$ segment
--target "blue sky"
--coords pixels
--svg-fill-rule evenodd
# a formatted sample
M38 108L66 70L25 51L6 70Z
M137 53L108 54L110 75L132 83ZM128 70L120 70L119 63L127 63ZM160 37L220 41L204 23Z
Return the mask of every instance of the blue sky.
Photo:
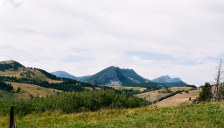
M101 0L41 0L0 0L0 60L14 59L20 62L26 66L42 68L50 72L58 70L64 70L76 76L80 76L93 74L111 65L118 66L122 68L132 68L139 74L149 79L153 79L160 76L168 74L173 77L179 77L188 83L200 85L206 82L212 82L216 72L216 66L224 54L224 8L224 1L220 0L208 0L204 1L198 0L121 0L117 1L113 0L109 0L105 1Z

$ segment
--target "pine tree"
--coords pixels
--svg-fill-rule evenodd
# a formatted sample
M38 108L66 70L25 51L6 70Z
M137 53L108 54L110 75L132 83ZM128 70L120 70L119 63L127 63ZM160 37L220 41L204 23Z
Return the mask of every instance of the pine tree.
M204 83L206 84L202 87L202 91L200 93L198 100L200 102L205 101L210 102L212 97L212 85L211 87L210 83Z

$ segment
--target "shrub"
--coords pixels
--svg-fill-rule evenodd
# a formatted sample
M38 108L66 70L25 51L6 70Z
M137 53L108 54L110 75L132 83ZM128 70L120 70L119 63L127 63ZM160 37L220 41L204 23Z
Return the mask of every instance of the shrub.
M100 89L102 90L98 90L79 92L66 92L60 93L57 95L51 95L44 98L35 97L30 100L22 100L4 101L0 101L0 105L4 108L9 108L10 105L14 105L16 110L16 113L23 116L32 113L36 113L40 112L51 111L60 110L64 112L69 113L84 111L94 111L103 108L132 108L144 106L147 104L145 100L135 97L129 95L124 92L120 94L117 93L113 90L106 90ZM0 114L6 114L8 113L8 109L4 109L0 108Z

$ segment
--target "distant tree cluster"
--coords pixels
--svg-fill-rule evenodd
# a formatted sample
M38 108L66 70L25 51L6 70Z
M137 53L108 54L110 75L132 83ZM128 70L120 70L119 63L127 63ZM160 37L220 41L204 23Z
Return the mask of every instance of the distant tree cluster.
M118 94L113 90L107 90L102 89L98 90L79 92L66 92L60 93L56 95L52 95L48 96L45 98L34 97L30 100L16 100L10 101L8 100L4 101L0 101L0 107L1 105L0 114L4 115L8 113L8 109L10 105L14 105L16 113L20 115L26 115L31 113L35 113L49 111L60 110L67 113L71 113L85 111L94 111L103 108L132 108L139 107L147 105L145 100L142 99L137 97L130 96L125 93Z
M157 86L150 86L146 88L143 92L143 93L146 92L153 91L161 89L161 87Z
M196 89L198 88L194 85L188 85L185 87L190 87L194 89Z
M16 71L14 70L16 70L20 67L24 67L22 65L17 62L13 62L12 64L6 64L4 63L0 64L0 71L10 70L9 69Z
M0 81L0 89L10 92L13 91L13 86L12 88L11 84L7 84L3 82Z
M63 78L64 79L60 79L64 81L60 83L50 83L46 81L39 81L32 79L22 78L10 77L6 77L0 76L0 80L3 81L15 82L22 83L38 85L42 87L48 88L52 88L64 91L84 91L84 87L93 87L91 88L97 87L97 86L86 83L77 82L77 81L69 79Z

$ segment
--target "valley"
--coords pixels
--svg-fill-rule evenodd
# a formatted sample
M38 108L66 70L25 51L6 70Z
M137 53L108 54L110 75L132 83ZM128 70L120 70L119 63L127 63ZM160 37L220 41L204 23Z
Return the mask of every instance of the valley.
M81 77L76 77L66 72L59 72L49 73L44 70L36 68L28 68L15 61L6 61L0 62L1 66L0 75L0 81L6 84L1 86L9 86L7 91L0 89L0 104L2 108L0 108L0 127L6 127L8 109L11 105L15 105L16 109L16 122L18 127L70 127L124 127L128 127L132 126L137 127L141 127L145 126L150 127L159 127L172 126L173 121L165 117L171 116L174 119L181 118L184 120L191 120L183 114L198 108L195 106L201 106L205 109L209 106L218 106L222 108L224 104L208 104L208 106L196 105L191 104L199 95L201 89L191 85L188 85L179 78L172 78L166 75L153 80L150 80L139 75L132 69L121 69L118 67L109 67L93 75ZM186 128L194 124L189 123L185 123ZM207 126L213 126L213 124L204 124ZM161 123L165 120L170 123ZM199 118L195 118L198 122L200 124ZM13 87L11 91L9 91L9 87ZM186 109L182 112L178 111L184 109ZM203 116L208 116L204 112ZM84 123L87 119L89 123ZM34 121L39 123L30 123ZM179 124L175 124L175 126L179 126ZM77 81L81 79L84 81ZM127 120L132 120L132 124L131 122ZM67 123L62 123L64 121Z
M10 84L13 88L13 93L9 93L5 92L4 95L10 95L13 97L24 99L29 99L33 97L45 97L48 95L56 94L69 89L80 90L90 90L104 88L113 89L121 92L124 91L130 95L134 95L140 98L144 99L150 103L155 103L158 105L167 106L171 105L170 101L166 103L167 100L163 100L162 103L156 103L161 101L160 100L169 96L168 100L176 96L174 95L170 97L173 93L177 93L177 91L188 91L192 89L191 87L178 87L180 82L185 83L179 78L172 78L167 75L151 80L144 78L136 73L133 69L121 69L118 67L112 66L105 69L95 74L90 76L78 77L72 75L64 71L60 71L52 72L51 74L41 69L33 68L28 68L24 66L18 62L12 60L0 62L1 68L0 73L0 77L5 83ZM195 98L199 96L199 91L192 93L190 91L185 100L190 97ZM89 84L76 81L78 79L86 79L85 81L91 84ZM167 90L165 83L169 83L171 86ZM114 83L120 83L119 86L112 84ZM177 102L176 98L173 99ZM182 104L180 103L173 103L176 104ZM177 87L171 87L176 85ZM4 97L3 94L2 92L2 97ZM19 87L19 92L17 91ZM180 95L179 93L175 95ZM191 96L193 94L196 96ZM115 81L112 83L110 82ZM90 85L95 84L97 85Z

